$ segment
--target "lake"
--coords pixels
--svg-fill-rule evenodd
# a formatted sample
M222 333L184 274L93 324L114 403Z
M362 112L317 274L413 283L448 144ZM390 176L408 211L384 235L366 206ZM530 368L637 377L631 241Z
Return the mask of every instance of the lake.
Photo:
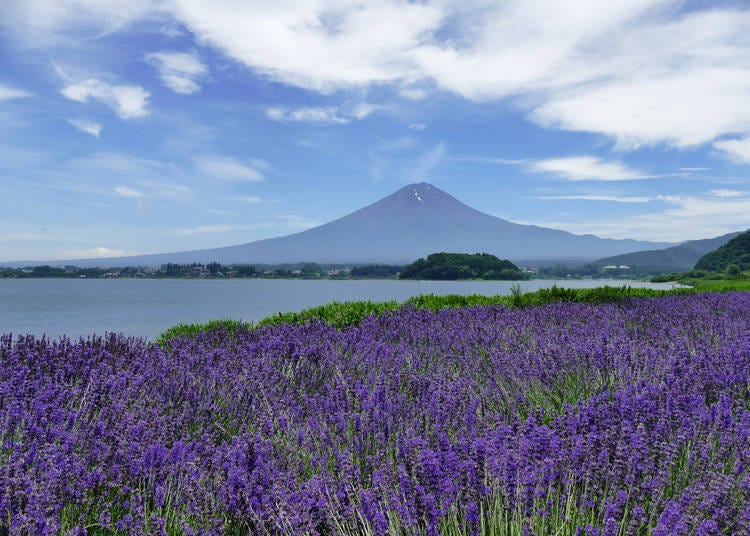
M182 279L136 279L102 280L67 279L0 279L0 333L79 337L110 332L153 338L170 326L183 322L203 322L211 319L226 318L254 321L280 311L294 311L334 301L369 300L378 301L397 300L401 301L418 294L509 294L512 285L518 283L526 291L554 285L573 287L589 287L607 285L625 285L665 289L672 288L672 284L656 284L618 280L536 280L517 282L495 281L439 281L230 279L214 280Z

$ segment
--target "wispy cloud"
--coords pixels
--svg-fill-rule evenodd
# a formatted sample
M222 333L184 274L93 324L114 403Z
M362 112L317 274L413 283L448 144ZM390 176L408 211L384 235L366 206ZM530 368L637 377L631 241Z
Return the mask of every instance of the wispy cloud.
M591 156L578 156L532 161L528 166L532 171L550 173L566 180L575 181L589 180L604 181L618 181L654 178L654 176L637 171L617 162L607 162L600 158Z
M268 118L275 121L284 122L295 122L308 123L322 125L336 125L347 124L354 120L362 120L381 107L377 105L365 102L356 104L351 106L333 107L309 107L291 108L276 106L266 108L265 113Z
M282 107L269 107L265 111L267 117L272 120L276 121L303 122L324 125L345 124L351 121L350 119L339 115L339 109L332 107L306 107L295 109L290 109Z
M200 91L201 87L198 82L208 73L208 68L195 53L175 52L158 52L146 54L146 61L156 68L163 83L173 91L180 94L192 94Z
M444 158L447 152L447 146L444 142L440 142L419 157L415 165L408 178L410 180L424 180L428 175Z
M59 252L56 256L57 259L73 259L96 258L103 258L118 257L138 255L138 251L128 250L114 249L106 247L101 246L88 249L64 250Z
M416 101L426 99L428 95L427 89L419 88L410 88L406 87L399 90L399 96L405 99L410 100Z
M111 85L97 79L89 79L80 83L67 85L60 91L66 98L78 102L86 102L90 99L95 99L105 104L113 110L123 119L130 119L145 116L150 112L147 108L149 93L139 86L129 85Z
M173 234L192 236L190 235L213 234L221 234L239 231L249 231L272 227L272 224L265 222L254 224L223 224L203 225L187 228L172 230Z
M103 126L102 124L91 120L83 119L67 119L68 123L77 129L98 139L102 130Z
M574 221L554 220L527 222L566 230L576 233L591 233L602 237L621 238L632 238L648 240L679 242L689 239L707 238L750 228L750 195L744 194L739 197L725 197L709 192L703 195L686 195L658 196L651 201L662 204L662 210L628 217L614 219L598 218L594 221Z
M273 220L261 221L256 223L242 224L209 224L171 230L171 234L188 236L210 234L227 234L268 229L274 229L278 232L289 231L298 231L310 228L319 225L318 222L298 214L283 214L274 216Z
M111 174L124 175L131 177L135 175L142 176L182 173L180 169L171 162L144 158L125 153L106 151L102 151L68 161L66 165L71 168L80 172L105 171Z
M151 197L165 199L175 201L184 201L192 197L193 191L189 186L182 184L169 183L146 180L142 180L138 183L149 192L147 196Z
M142 191L125 186L119 185L113 189L115 193L119 196L128 198L132 198L141 199L146 197Z
M27 91L0 84L0 101L30 97L31 93L27 92Z
M245 203L256 204L262 203L263 199L261 197L257 196L244 196L237 198L241 201Z
M502 157L493 157L471 156L457 156L450 159L457 162L465 162L483 164L513 165L519 165L531 162L533 160L526 158L518 159Z
M226 181L247 182L259 182L265 179L264 175L257 169L251 165L232 157L218 156L206 156L196 159L196 163L197 167L201 172L214 178Z
M711 196L723 198L733 198L742 197L748 194L747 192L737 191L739 190L723 189L715 189L708 192Z
M298 214L282 214L275 217L282 222L285 227L295 230L302 230L314 227L321 224L317 221Z
M113 191L120 197L126 197L134 199L166 199L172 201L186 201L192 196L193 192L191 188L182 184L172 184L161 182L156 182L145 180L139 180L137 183L138 188L133 188L129 186L119 185L114 187Z
M537 196L536 199L545 200L576 200L599 201L623 203L649 203L653 198L641 196L623 196L601 195L593 195L581 194L579 195L568 195L546 196Z
M713 143L714 148L723 151L734 161L741 164L750 164L750 135L742 138L718 141Z

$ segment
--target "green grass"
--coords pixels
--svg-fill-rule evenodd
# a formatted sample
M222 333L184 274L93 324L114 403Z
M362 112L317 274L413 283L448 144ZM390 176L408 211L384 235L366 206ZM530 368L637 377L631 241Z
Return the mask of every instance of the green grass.
M170 340L180 337L197 337L201 332L212 331L222 331L231 336L238 330L243 329L249 329L252 325L241 320L225 319L219 319L215 320L211 320L205 323L195 323L189 324L181 323L169 328L157 337L156 342L162 346L167 345Z
M323 320L341 329L351 325L356 325L365 318L373 314L379 315L389 311L393 311L403 306L399 302L393 301L382 302L360 301L334 302L324 305L311 308L298 312L284 312L262 319L255 324L256 328L275 324L288 323L301 324L315 318Z
M219 332L231 336L235 331L259 328L265 326L286 323L300 324L315 319L320 319L341 329L358 324L370 315L378 315L407 306L435 311L451 307L488 306L520 307L537 306L558 302L595 303L608 303L634 298L645 298L694 293L696 289L685 288L668 290L658 290L625 286L617 287L609 286L590 288L567 288L554 286L524 293L515 285L511 290L511 294L490 296L480 295L422 295L413 297L402 303L396 301L378 302L367 301L335 302L295 312L281 312L262 319L255 324L232 319L214 320L205 323L181 324L171 327L157 337L156 342L165 347L170 341L178 337L194 337L203 332ZM706 290L732 290L729 288L719 288Z
M750 280L727 280L696 280L690 284L697 292L714 292L737 291L750 291Z

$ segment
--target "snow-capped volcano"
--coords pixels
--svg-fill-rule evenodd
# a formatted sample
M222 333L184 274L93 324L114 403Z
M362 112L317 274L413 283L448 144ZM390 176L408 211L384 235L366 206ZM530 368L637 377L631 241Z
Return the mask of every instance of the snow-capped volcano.
M165 263L218 262L225 264L250 263L316 262L323 263L407 263L435 252L492 253L502 258L515 260L572 259L593 259L640 250L661 248L671 244L626 240L604 239L591 235L576 235L563 231L529 225L516 224L473 209L437 187L426 183L409 184L381 200L329 223L291 235L222 248L122 258L64 262L80 266L160 265Z

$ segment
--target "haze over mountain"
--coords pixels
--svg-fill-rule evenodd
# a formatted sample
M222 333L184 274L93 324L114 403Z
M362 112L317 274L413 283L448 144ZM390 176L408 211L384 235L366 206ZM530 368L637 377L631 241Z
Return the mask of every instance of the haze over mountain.
M687 241L678 245L662 249L639 251L603 258L594 262L598 265L626 265L632 268L648 268L660 273L677 272L692 269L698 260L703 256L726 244L731 240L741 234L741 232L735 232L712 238Z
M156 266L167 263L218 262L225 264L268 264L305 261L324 263L408 263L434 252L476 253L480 252L493 254L504 259L591 259L640 250L661 248L669 244L622 239L605 239L590 235L576 235L568 232L531 225L521 225L475 210L438 188L426 183L409 185L372 204L329 223L291 235L234 246L202 250L105 259L68 260L49 263L82 266Z

